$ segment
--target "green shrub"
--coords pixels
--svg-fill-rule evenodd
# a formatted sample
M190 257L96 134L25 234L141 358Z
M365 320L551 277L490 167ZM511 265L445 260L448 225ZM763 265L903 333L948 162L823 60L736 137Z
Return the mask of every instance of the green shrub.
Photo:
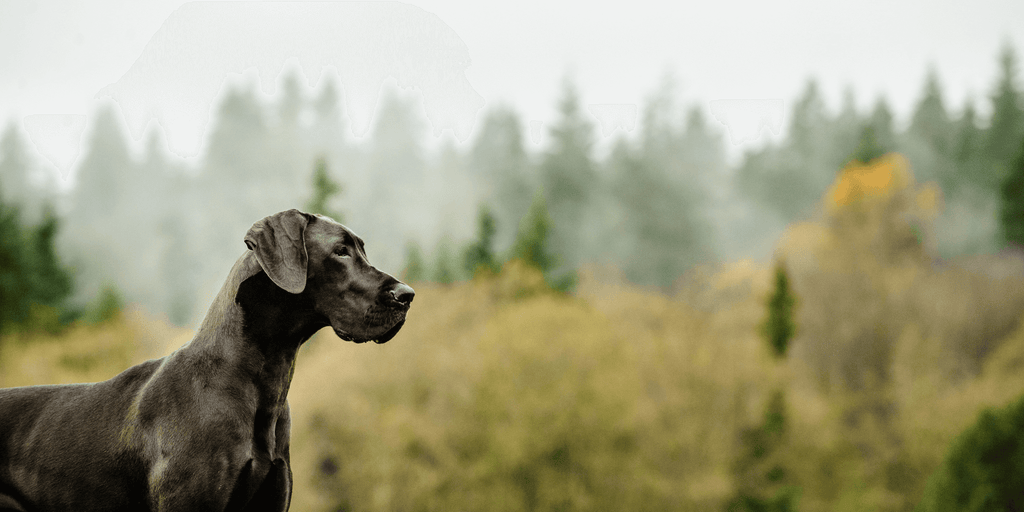
M924 499L916 509L920 512L956 511L960 512L1001 511L1016 511L1024 509L1024 396L1016 402L1002 409L987 409L982 412L974 425L962 433L953 443L943 464L930 479L925 490Z

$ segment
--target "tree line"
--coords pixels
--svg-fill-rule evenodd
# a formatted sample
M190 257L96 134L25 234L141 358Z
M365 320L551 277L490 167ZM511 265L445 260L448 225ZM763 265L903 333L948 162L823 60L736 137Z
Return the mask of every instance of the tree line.
M785 139L745 153L737 166L728 166L721 131L709 121L700 103L683 105L668 79L647 96L635 134L620 134L604 152L576 86L564 82L546 146L537 151L526 142L522 118L508 105L487 109L473 139L461 146L446 138L434 150L425 142L425 120L413 94L385 93L368 137L352 139L341 104L342 91L330 82L309 89L293 74L283 73L276 98L262 96L253 85L227 88L219 102L202 154L190 161L170 155L159 131L150 131L141 144L130 141L115 105L104 105L95 115L70 187L56 187L14 123L6 129L0 146L0 187L5 211L25 210L2 218L19 235L4 236L5 252L4 272L23 277L34 264L39 275L66 276L67 284L3 280L5 322L24 323L30 303L79 312L105 290L117 290L125 301L141 304L181 325L197 319L232 263L245 250L240 237L255 220L285 208L304 207L339 218L367 238L372 262L412 280L452 281L471 278L481 269L497 273L506 259L521 259L543 269L550 285L570 290L576 270L592 262L617 267L628 281L669 291L694 265L739 257L764 257L785 225L809 216L838 171L850 160L868 161L892 150L906 154L919 181L936 181L943 191L946 209L937 223L939 254L946 257L995 250L1008 243L1024 243L1024 157L1019 157L1024 136L1024 114L1016 53L1008 43L998 55L999 73L987 97L992 115L982 119L972 98L955 113L942 93L941 78L930 68L906 129L899 130L884 96L867 112L858 111L852 90L836 113L831 112L813 79L793 103Z

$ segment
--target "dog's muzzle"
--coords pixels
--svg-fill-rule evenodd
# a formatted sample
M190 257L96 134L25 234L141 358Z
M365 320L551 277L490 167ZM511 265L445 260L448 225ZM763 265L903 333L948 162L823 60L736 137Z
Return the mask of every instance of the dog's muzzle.
M367 334L361 335L355 335L334 327L335 334L343 340L358 343L373 341L378 344L383 344L395 337L404 324L405 319L409 306L400 304L390 304L386 305L374 304L364 313L362 321L363 329ZM378 334L369 334L374 332L381 332Z

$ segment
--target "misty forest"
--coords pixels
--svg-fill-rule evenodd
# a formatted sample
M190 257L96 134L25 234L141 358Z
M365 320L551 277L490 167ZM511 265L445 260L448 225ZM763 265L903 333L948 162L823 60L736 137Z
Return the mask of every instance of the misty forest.
M416 91L386 89L366 137L352 137L340 87L326 80L311 87L296 73L282 71L276 96L242 83L227 87L216 103L201 155L185 160L171 153L158 129L134 141L116 103L103 104L92 116L79 158L67 183L36 151L15 121L0 134L0 386L105 380L131 364L163 355L187 341L236 259L246 250L242 237L255 221L289 207L329 215L364 237L371 264L414 285L418 294L401 335L384 346L355 346L323 330L301 350L290 397L293 419L294 511L601 510L849 511L1020 510L1024 476L1024 104L1018 53L1007 43L996 56L998 73L979 97L945 98L942 77L923 64L919 99L904 119L880 96L861 109L853 89L835 106L813 78L786 104L784 136L731 158L722 126L709 115L701 98L681 98L671 78L652 86L633 129L602 138L579 87L564 78L554 120L536 142L512 105L490 105L480 112L471 139L433 138Z

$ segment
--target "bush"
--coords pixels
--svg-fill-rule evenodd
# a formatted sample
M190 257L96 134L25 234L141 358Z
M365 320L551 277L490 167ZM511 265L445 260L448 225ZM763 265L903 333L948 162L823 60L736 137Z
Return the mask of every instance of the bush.
M980 414L976 423L960 435L953 443L943 464L928 481L923 500L916 510L920 512L956 511L960 512L1001 511L1016 511L1024 508L1024 396L1016 402L1002 409L986 409Z

